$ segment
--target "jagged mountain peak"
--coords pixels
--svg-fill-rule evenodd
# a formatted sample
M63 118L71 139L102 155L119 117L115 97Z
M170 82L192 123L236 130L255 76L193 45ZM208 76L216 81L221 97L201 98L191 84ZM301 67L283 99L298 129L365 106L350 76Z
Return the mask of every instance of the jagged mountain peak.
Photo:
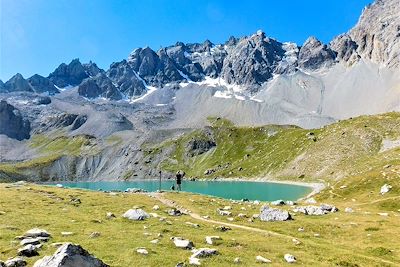
M7 81L4 85L5 91L11 92L22 91L32 92L34 91L32 87L24 78L22 74L18 73L17 73Z
M354 28L349 31L349 36L358 44L357 53L362 57L370 60L376 63L384 65L393 68L398 68L400 65L400 0L378 0L369 5L364 9L358 22Z
M68 65L64 63L60 64L53 72L49 74L48 78L57 86L60 88L63 88L69 86L74 86L78 85L85 79L89 77L85 69L78 58L71 61Z

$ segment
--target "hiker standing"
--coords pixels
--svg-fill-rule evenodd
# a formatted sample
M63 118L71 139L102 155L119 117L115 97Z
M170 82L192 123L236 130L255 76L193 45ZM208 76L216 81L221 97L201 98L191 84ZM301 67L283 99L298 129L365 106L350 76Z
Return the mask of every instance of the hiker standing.
M185 172L184 172L180 170L180 172L179 170L176 174L176 178L177 190L180 191L181 191L181 186L182 180L185 174Z

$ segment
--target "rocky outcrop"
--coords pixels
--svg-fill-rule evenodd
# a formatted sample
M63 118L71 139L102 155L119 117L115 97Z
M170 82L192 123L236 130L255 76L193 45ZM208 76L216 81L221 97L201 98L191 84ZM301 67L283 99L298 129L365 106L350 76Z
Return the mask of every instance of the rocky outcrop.
M356 51L358 46L351 38L348 34L341 34L333 39L330 43L330 45L331 49L337 53L337 60L346 62L349 65L353 65L360 58Z
M89 98L103 97L109 99L116 100L120 100L122 97L121 93L117 89L109 78L103 73L98 73L97 76L85 79L78 87L78 91L79 95Z
M59 92L59 90L55 87L54 83L50 80L49 79L37 74L34 75L27 79L28 82L36 93L42 93L47 92L50 94L60 93Z
M242 38L229 52L224 61L221 75L228 83L245 85L254 91L260 85L272 78L274 71L277 66L279 61L283 58L285 51L282 47L282 44L273 39L266 37L264 32L258 31L257 33L249 37Z
M66 243L59 248L52 256L47 256L36 262L33 266L36 267L71 267L75 266L86 267L106 267L110 266L106 264L99 259L95 257L88 252L79 245L77 245L70 243Z
M357 53L362 57L370 60L376 63L385 65L391 68L398 68L400 65L400 5L399 0L377 0L365 8L356 26L349 32L349 36L358 44Z
M207 152L213 148L216 147L216 144L214 140L198 139L194 139L196 138L192 139L191 139L186 146L186 155L190 157L200 155Z
M107 76L111 79L116 86L118 86L119 91L123 94L130 97L135 96L139 96L145 93L147 90L145 83L139 76L137 73L125 59L123 61L111 64L110 68L107 72Z
M312 70L317 70L324 67L329 67L335 62L336 54L326 45L322 43L314 37L309 37L300 49L299 54L298 65L301 69Z
M21 115L20 111L13 106L9 104L6 101L2 100L0 102L0 134L4 134L11 138L19 140L28 139L30 136L30 122Z
M97 66L97 64L91 61L88 63L82 64L82 65L86 72L90 77L93 77L99 75L101 73L105 73L105 71Z
M5 89L5 85L3 81L1 79L0 82L0 92L4 91Z
M85 69L78 59L73 59L68 65L63 63L56 68L53 72L49 74L48 78L58 87L63 88L69 86L74 86L78 85L85 79L89 77Z
M22 75L19 73L18 73L15 75L9 80L4 84L4 90L8 92L17 92L19 91L32 92L34 91L32 87L28 82L28 81L24 79Z

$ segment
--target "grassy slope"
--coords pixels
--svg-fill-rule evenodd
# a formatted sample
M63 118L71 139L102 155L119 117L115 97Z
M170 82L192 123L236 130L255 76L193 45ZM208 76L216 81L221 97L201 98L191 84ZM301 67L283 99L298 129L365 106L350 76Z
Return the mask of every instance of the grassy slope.
M378 165L379 161L394 161L399 164L399 156L388 153L379 153L383 139L400 139L400 113L388 113L383 115L364 116L336 123L317 130L306 130L295 127L288 127L270 126L250 128L246 127L235 127L223 120L212 121L211 128L218 147L196 157L185 157L186 144L192 139L205 138L202 131L198 130L172 141L166 142L153 149L151 153L157 153L158 149L174 148L171 156L163 162L163 168L169 170L184 169L189 176L204 177L204 171L211 168L217 171L208 177L272 177L276 179L296 179L305 176L305 180L314 180L319 179L330 180L358 174L368 171L372 163ZM315 134L316 142L306 135L311 132ZM217 166L228 166L221 168ZM243 170L239 171L240 166Z
M34 159L22 162L14 163L0 163L0 170L12 175L20 173L25 169L38 168L36 167L47 166L64 155L72 155L77 156L86 153L97 153L93 148L94 146L90 137L84 135L80 135L72 137L61 136L54 138L54 139L44 135L36 135L31 138L29 145L31 149L36 149L39 156Z
M388 263L400 264L400 243L396 238L400 233L400 221L392 214L388 217L382 217L376 214L378 207L374 204L358 208L355 213L349 214L341 212L320 217L295 216L295 220L287 222L268 223L256 221L252 223L236 217L234 223L274 231L297 238L303 243L295 246L289 237L279 237L235 229L224 233L218 232L213 228L213 224L194 220L188 216L174 217L167 216L163 211L167 208L156 200L145 195L119 193L116 197L105 193L80 190L72 190L32 185L16 188L10 188L4 183L0 187L0 210L5 212L0 218L0 260L16 255L17 245L14 241L14 237L22 234L33 226L49 230L53 237L50 242L73 242L78 243L112 266L173 266L180 261L186 261L191 252L175 248L169 238L173 236L181 236L192 239L197 247L214 247L219 250L220 255L204 260L205 266L231 266L234 257L240 257L244 263L242 266L255 266L255 255L262 255L274 261L272 266L284 266L283 254L288 253L294 254L298 259L298 264L309 266L392 266ZM236 204L220 199L214 199L199 195L168 193L167 197L202 215L210 215L213 220L226 221L226 217L216 215L216 208L231 205L233 209L233 214L244 213L251 215L258 212L260 206L246 203ZM149 212L154 204L160 205L161 209L156 212L171 221L171 225L153 218L143 222L130 222L120 217L126 210L138 205ZM212 246L204 244L205 235L220 235L223 240ZM41 256L51 254L56 250L48 243L40 252ZM135 253L136 247L145 247L150 251L150 255L145 256ZM163 235L159 244L149 243L160 231ZM108 221L104 215L109 211L114 212L118 218ZM82 203L78 206L71 205L71 197L79 197ZM186 226L187 221L201 224L199 229ZM101 232L101 236L94 239L88 238L92 231ZM66 238L61 235L61 231L71 231L75 234ZM304 227L304 232L297 232L298 227ZM34 257L28 261L33 262L40 257ZM314 237L314 233L319 233L321 237ZM150 232L151 236L143 235ZM372 214L365 214L366 210Z

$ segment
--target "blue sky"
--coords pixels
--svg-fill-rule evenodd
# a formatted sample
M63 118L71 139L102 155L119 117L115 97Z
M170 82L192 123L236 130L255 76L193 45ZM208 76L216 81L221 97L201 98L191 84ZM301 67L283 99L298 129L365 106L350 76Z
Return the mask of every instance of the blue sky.
M327 43L335 36L348 30L356 23L363 8L373 0L288 0L284 1L268 0L240 1L230 0L197 0L71 0L0 0L0 79L5 81L19 71L26 78L36 73L46 76L62 62L69 62L74 58L80 58L81 62L92 60L106 70L112 62L122 60L136 47L149 46L156 50L163 46L173 44L177 41L190 42L203 42L206 38L215 43L222 43L232 35L238 37L251 34L260 29L265 31L266 35L282 41L293 41L301 45L310 34Z

